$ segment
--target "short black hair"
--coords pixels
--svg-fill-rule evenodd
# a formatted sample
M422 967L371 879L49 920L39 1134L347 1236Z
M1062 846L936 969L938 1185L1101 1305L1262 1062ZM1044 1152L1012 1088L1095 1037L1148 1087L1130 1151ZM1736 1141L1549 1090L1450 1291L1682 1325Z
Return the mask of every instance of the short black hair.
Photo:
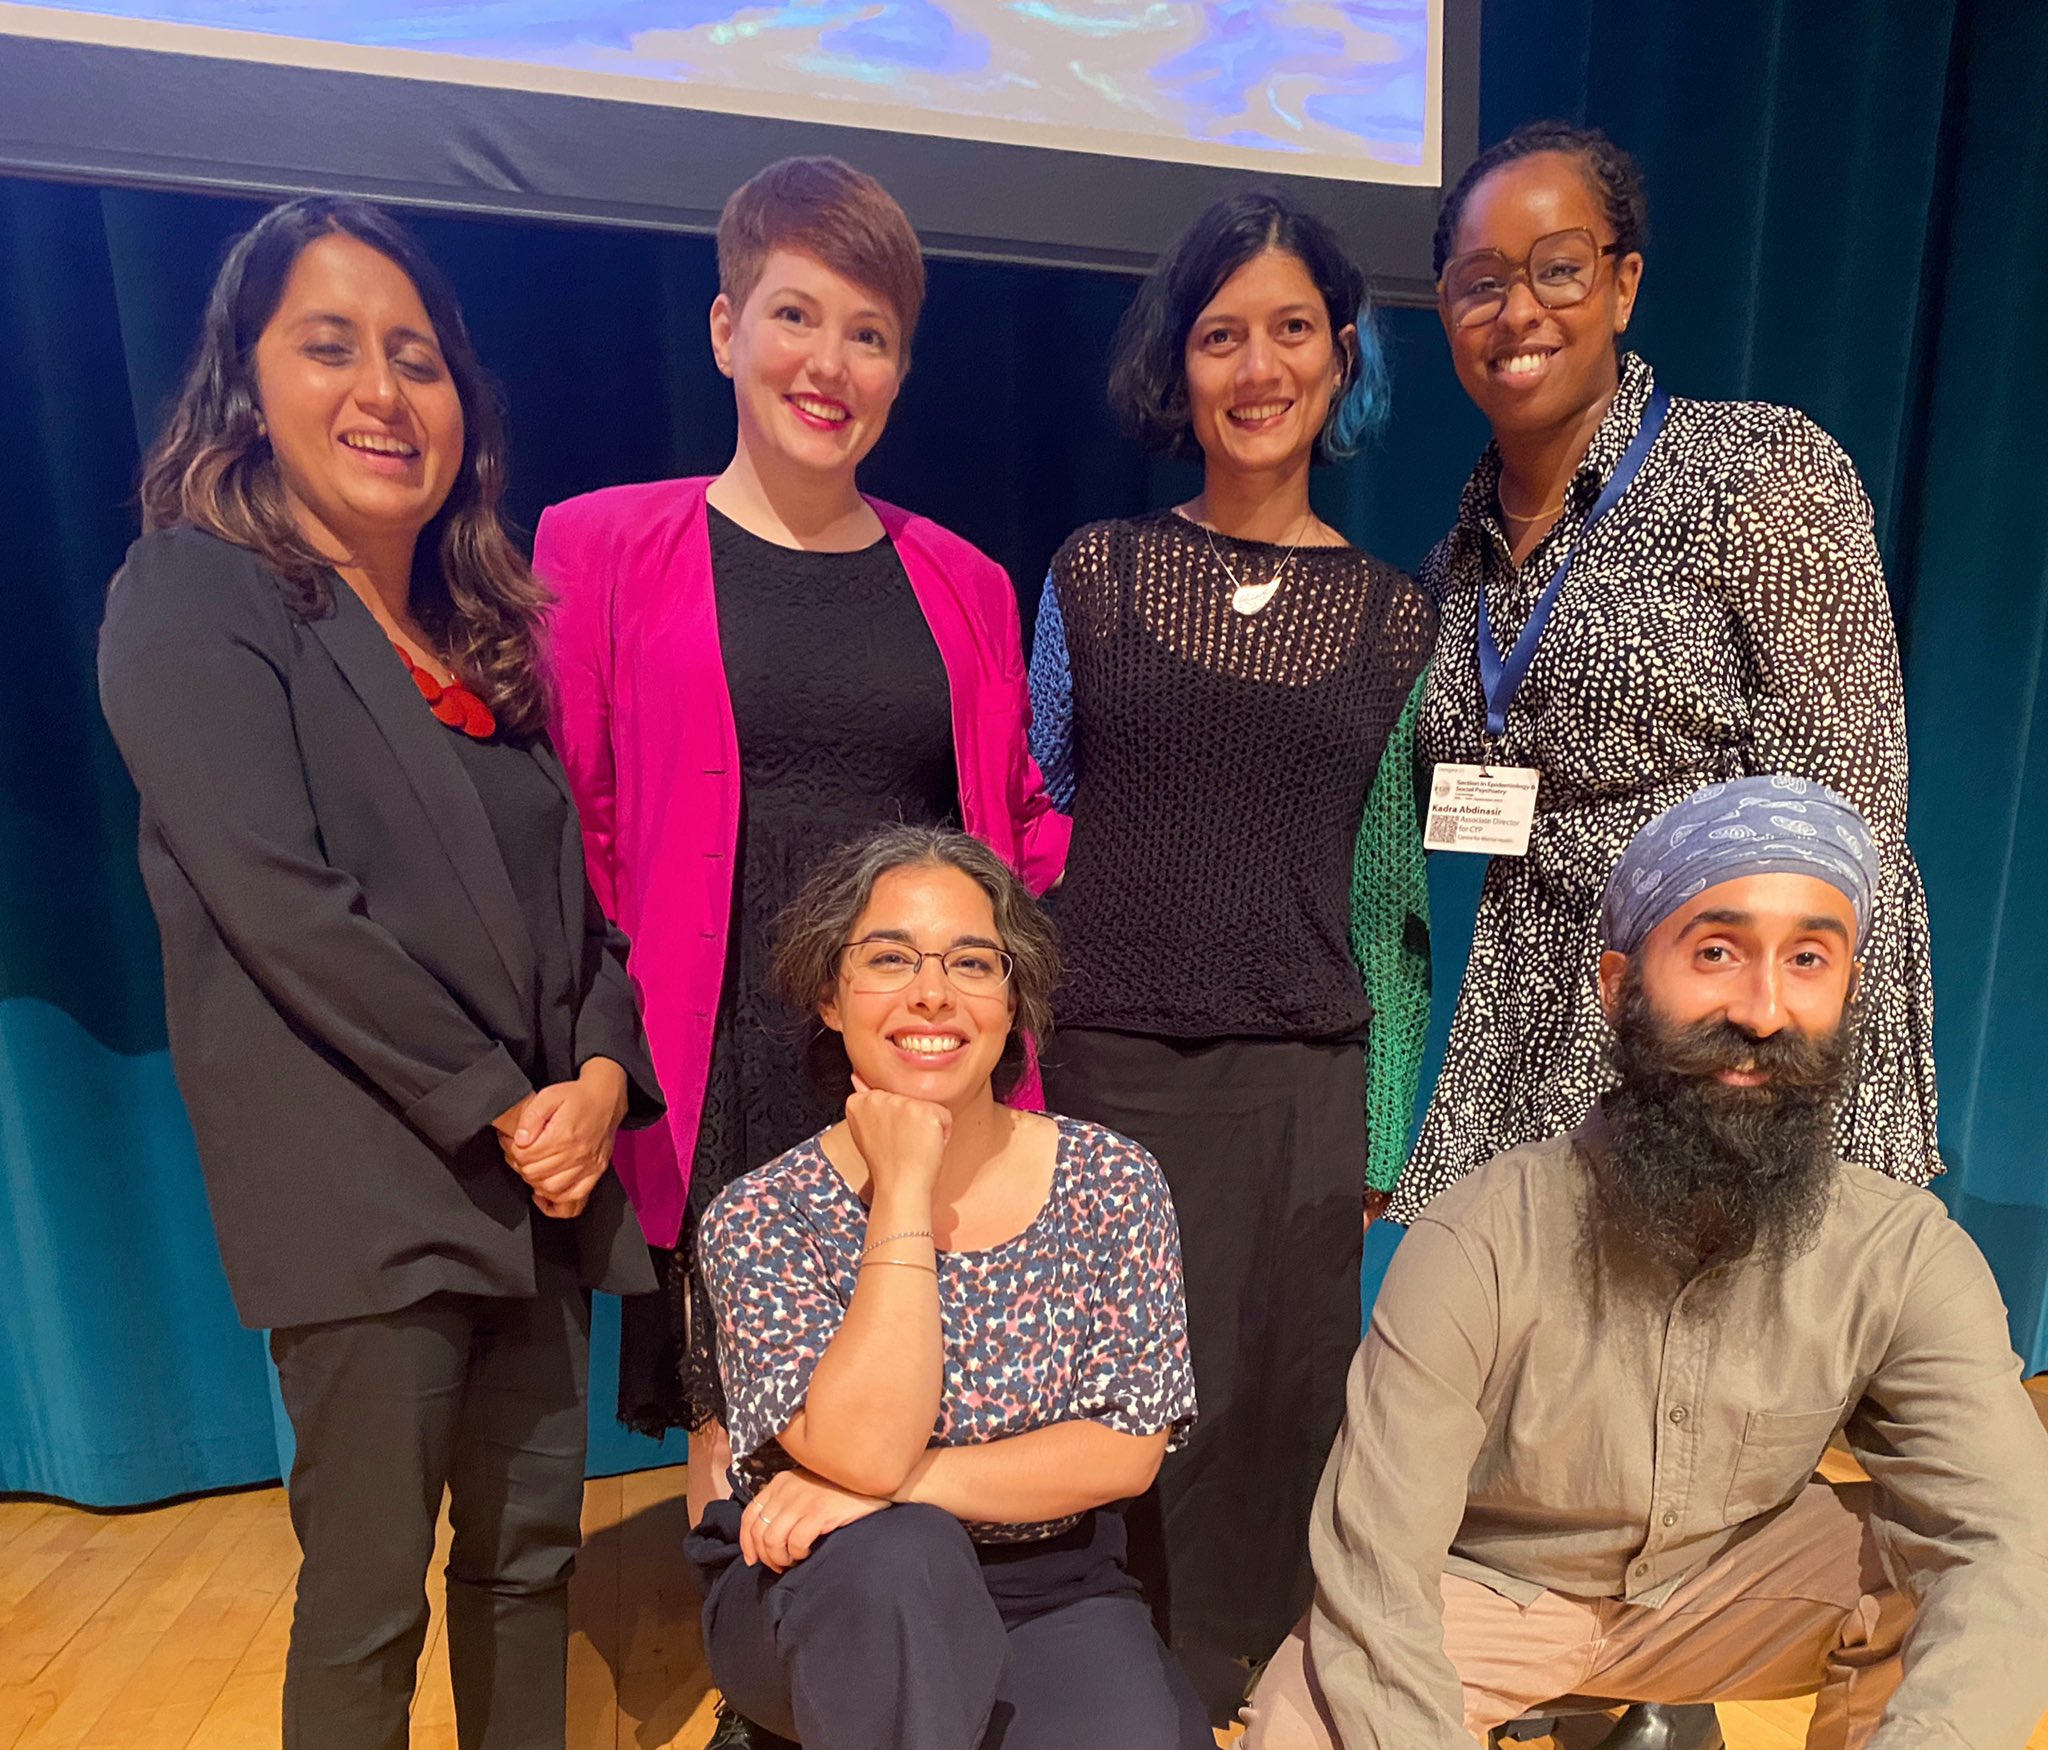
M1480 154L1464 172L1441 204L1433 244L1433 273L1441 277L1464 208L1473 189L1489 174L1509 163L1541 153L1559 153L1575 160L1602 206L1620 255L1644 252L1648 239L1648 205L1643 173L1637 160L1600 130L1557 120L1543 120L1525 124Z
M1276 191L1248 191L1217 201L1194 221L1148 275L1119 324L1112 347L1107 399L1125 431L1148 450L1182 460L1200 461L1188 400L1184 350L1188 334L1201 311L1230 276L1268 248L1300 259L1324 300L1334 336L1355 323L1358 342L1315 448L1318 461L1348 457L1384 419L1388 401L1386 361L1372 318L1366 272L1348 256L1330 226Z

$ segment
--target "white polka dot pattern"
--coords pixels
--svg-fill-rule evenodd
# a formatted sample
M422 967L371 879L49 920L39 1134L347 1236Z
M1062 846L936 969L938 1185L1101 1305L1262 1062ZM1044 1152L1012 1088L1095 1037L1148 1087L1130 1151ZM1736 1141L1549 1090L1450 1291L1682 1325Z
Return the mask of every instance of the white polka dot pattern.
M1596 999L1597 915L1606 878L1636 830L1701 784L1776 771L1815 779L1852 801L1871 826L1884 870L1860 982L1857 1084L1838 1121L1842 1156L1915 1183L1938 1173L1928 918L1919 873L1905 842L1907 758L1900 657L1867 497L1849 457L1803 414L1776 406L1677 399L1637 482L1585 542L1498 746L1488 747L1476 655L1476 591L1485 575L1499 639L1513 639L1639 424L1653 384L1649 367L1632 354L1557 525L1516 572L1497 515L1498 454L1489 448L1465 489L1457 525L1425 561L1420 577L1438 605L1441 631L1417 735L1421 764L1489 758L1541 772L1538 814L1527 857L1495 860L1489 869L1445 1064L1391 1213L1405 1220L1456 1178L1507 1149L1573 1128L1605 1085L1607 1029Z

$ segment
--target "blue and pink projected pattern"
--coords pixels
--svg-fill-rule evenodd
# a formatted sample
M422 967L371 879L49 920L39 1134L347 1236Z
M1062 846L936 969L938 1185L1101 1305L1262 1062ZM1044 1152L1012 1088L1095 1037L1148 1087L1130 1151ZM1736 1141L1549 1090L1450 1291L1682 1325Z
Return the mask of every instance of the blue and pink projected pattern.
M235 4L228 0L87 0L80 5L27 9L248 33L352 50L457 58L405 68L428 77L465 78L924 133L1390 182L1435 181L1441 0L609 0L467 0L451 4L402 4L395 0L309 0Z

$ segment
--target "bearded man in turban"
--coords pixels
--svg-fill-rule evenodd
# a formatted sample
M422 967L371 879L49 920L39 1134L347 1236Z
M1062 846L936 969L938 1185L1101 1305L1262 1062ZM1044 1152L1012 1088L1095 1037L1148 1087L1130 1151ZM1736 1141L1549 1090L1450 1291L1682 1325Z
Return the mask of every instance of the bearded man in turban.
M1830 1120L1847 1078L1846 1026L1879 870L1870 832L1848 803L1802 778L1764 777L1705 787L1638 833L1605 890L1600 978L1619 1084L1577 1131L1503 1155L1433 1200L1401 1243L1350 1376L1347 1420L1325 1471L1312 1525L1317 1600L1253 1693L1249 1750L1462 1750L1531 1710L1597 1701L1676 1703L1814 1695L1813 1750L2021 1750L2048 1698L2048 1440L2023 1389L1997 1288L1978 1250L1931 1194L1832 1157ZM1873 1480L1836 1488L1813 1475L1838 1428Z

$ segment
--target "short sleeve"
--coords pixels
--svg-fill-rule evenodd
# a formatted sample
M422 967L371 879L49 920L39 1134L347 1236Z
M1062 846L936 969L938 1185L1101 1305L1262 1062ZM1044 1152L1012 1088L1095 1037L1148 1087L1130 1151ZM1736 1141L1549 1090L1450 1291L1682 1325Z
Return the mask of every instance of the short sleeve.
M1095 1130L1089 1140L1092 1191L1084 1239L1094 1265L1090 1315L1075 1366L1074 1415L1134 1436L1170 1431L1169 1450L1182 1446L1193 1426L1197 1409L1188 1340L1180 1244L1170 1193L1157 1163L1143 1148L1105 1131Z
M719 1358L733 1458L739 1464L780 1436L804 1405L814 1370L844 1318L847 1306L836 1289L819 1234L805 1218L794 1192L775 1183L773 1165L741 1178L719 1195L705 1217L697 1250L716 1324Z

